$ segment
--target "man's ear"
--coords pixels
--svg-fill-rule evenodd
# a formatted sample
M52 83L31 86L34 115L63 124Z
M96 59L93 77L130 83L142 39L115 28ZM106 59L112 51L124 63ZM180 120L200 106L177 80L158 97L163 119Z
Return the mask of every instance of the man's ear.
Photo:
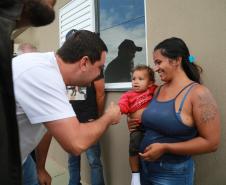
M88 56L84 56L80 59L79 63L81 64L79 64L80 68L82 71L86 71L87 70L88 60Z

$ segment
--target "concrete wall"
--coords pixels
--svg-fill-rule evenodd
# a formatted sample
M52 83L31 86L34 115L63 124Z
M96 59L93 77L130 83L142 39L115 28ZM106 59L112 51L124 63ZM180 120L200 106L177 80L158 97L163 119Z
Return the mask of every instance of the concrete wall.
M218 103L221 112L222 128L222 141L219 150L215 153L196 156L196 185L226 185L225 169L226 163L226 145L225 147L226 133L225 127L226 117L224 113L226 109L226 71L226 60L225 56L226 50L226 24L225 20L226 14L226 0L220 0L216 1L208 0L188 0L190 1L172 0L168 1L162 0L146 0L147 10L147 24L148 54L149 62L152 66L152 51L154 46L159 42L166 38L174 36L183 38L188 45L192 54L196 56L198 62L204 69L203 79L204 83L212 92ZM125 116L123 116L119 125L112 126L101 138L102 150L102 158L104 166L106 181L108 185L129 185L130 179L130 173L128 159L128 134ZM41 28L29 29L22 34L15 42L27 41L36 45L40 51L55 51L58 47L58 18L57 13L55 22L49 26ZM67 156L55 141L53 141L51 147L49 155L65 167L67 166ZM82 178L86 183L90 183L89 172L85 156L82 156ZM106 105L111 101L117 101L121 93L119 92L108 92ZM57 2L55 9L63 6L68 0L62 0Z

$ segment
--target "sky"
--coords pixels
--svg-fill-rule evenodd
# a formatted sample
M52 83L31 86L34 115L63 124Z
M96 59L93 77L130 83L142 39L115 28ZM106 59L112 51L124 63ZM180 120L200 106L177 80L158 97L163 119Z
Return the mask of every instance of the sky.
M107 57L107 64L113 59L117 56L118 50L118 45L125 39L129 39L134 41L136 45L143 48L141 52L136 52L136 56L134 60L135 64L141 63L145 64L146 62L145 30L144 9L144 1L142 0L100 0L100 33L101 37L106 43L109 51Z
M111 24L115 25L116 24L129 20L130 20L137 17L144 16L144 1L142 0L100 0L100 6L101 12L103 11L107 11L110 16L113 17L112 22L110 22L107 26ZM106 28L106 26L102 24L101 26L101 30L102 29Z

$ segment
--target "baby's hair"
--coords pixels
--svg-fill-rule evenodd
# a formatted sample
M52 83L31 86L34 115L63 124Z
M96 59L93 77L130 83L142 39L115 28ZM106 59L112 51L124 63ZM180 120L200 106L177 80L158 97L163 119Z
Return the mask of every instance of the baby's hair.
M135 71L147 71L150 82L151 81L155 82L155 74L152 68L146 65L140 64L136 66L135 66L132 71L132 75Z

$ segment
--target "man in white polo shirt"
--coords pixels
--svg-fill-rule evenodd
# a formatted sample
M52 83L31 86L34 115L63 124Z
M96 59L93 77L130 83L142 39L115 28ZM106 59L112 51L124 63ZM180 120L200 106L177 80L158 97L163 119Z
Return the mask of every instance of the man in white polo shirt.
M102 134L106 131L109 125L118 123L120 118L120 112L118 106L112 102L102 117L88 124L80 124L68 100L66 93L66 86L87 86L99 75L105 64L107 48L104 42L100 39L98 35L89 31L82 30L77 32L71 37L70 37L56 53L51 52L47 53L31 53L23 54L13 59L13 72L14 88L16 100L17 113L20 141L20 147L22 155L23 167L31 172L35 171L34 166L31 161L32 159L28 156L33 149L37 146L47 129L50 133L66 151L75 155L79 155L98 140ZM37 179L34 173L30 173L29 177L24 178L24 184L32 185L37 183Z

